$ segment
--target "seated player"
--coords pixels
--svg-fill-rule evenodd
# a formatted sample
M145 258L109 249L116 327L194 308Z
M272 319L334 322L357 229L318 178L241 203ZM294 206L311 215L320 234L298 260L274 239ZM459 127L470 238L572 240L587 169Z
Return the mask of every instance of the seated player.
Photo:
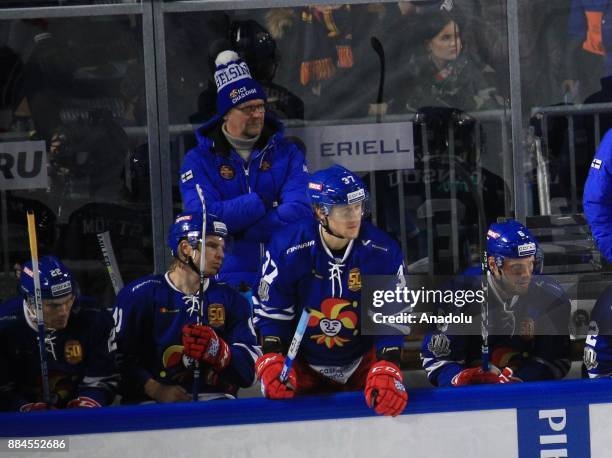
M365 390L366 403L379 414L397 416L404 410L408 398L399 367L403 336L385 336L373 337L360 335L361 279L363 275L403 275L403 258L398 245L386 233L363 220L369 196L360 178L343 167L336 165L312 174L308 186L316 219L309 218L277 232L268 245L254 309L256 326L262 337L264 355L258 359L256 369L264 396L273 399L291 398L296 394ZM295 362L289 373L288 384L283 384L279 379L287 349L296 328L297 320L305 307L312 308L312 313Z
M206 222L204 299L200 299L200 278L199 267L202 245L202 213L184 213L177 216L168 234L168 241L174 260L165 274L147 276L128 285L119 293L116 306L118 354L124 384L123 389L123 402L178 402L191 400L195 360L200 362L201 374L197 391L199 400L234 398L239 387L248 387L255 382L254 362L262 353L257 345L250 315L250 305L240 294L213 279L221 267L224 257L226 226L214 215L208 214ZM197 324L201 307L203 307L201 324Z
M490 359L489 371L482 369L482 336L478 325L476 334L462 335L454 325L427 335L422 343L421 356L423 366L431 383L437 386L458 386L476 384L550 380L562 379L570 369L569 352L569 330L570 302L562 289L552 278L534 273L540 273L543 259L537 241L525 226L513 220L491 224L487 234L487 269L486 276L487 286L488 322L486 326ZM453 282L452 288L456 290L476 291L482 289L482 269L471 268ZM462 307L453 304L447 311L481 317L481 302L474 306Z
M114 399L119 376L114 359L115 348L113 320L109 313L99 307L90 299L78 295L78 290L70 272L60 260L52 256L44 256L39 261L39 266L50 399L45 403L41 381L41 366L36 313L34 280L31 260L26 262L20 276L20 286L23 296L12 299L0 305L0 363L3 369L0 373L0 410L24 412L60 408L95 407L109 405Z
M591 313L591 321L589 325L589 333L586 338L584 352L584 366L587 372L589 378L596 378L612 376L612 311L610 307L612 303L612 286L609 286L598 299Z

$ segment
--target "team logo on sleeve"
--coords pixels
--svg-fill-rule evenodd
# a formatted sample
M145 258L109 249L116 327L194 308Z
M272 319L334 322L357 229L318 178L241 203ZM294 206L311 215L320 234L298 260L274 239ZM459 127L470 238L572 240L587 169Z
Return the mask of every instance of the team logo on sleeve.
M79 364L83 359L83 350L81 345L79 341L75 340L69 340L65 342L64 350L64 354L66 362L73 365Z
M349 290L355 292L360 290L362 286L360 269L358 268L354 268L349 271L348 282L348 286Z
M221 165L219 169L219 173L221 177L227 180L229 180L233 179L235 175L235 171L233 167L228 165Z
M591 168L597 169L598 170L601 168L602 164L602 160L598 159L593 159L592 163L591 164Z
M272 165L270 161L265 160L261 162L259 169L261 171L267 171L271 169L272 167Z
M450 345L450 341L448 337L444 334L433 334L427 346L428 350L435 356L439 358L447 356L451 354Z
M319 327L322 333L313 335L310 338L316 341L317 344L323 344L331 349L336 345L341 347L351 339L338 336L344 328L351 330L355 335L358 319L357 314L351 310L342 310L351 306L351 302L340 298L327 298L321 304L321 310L312 310L310 318L308 322L308 327ZM357 308L357 302L352 302L352 307Z
M225 325L225 308L223 304L217 303L208 305L208 322L210 326L215 327L219 327Z

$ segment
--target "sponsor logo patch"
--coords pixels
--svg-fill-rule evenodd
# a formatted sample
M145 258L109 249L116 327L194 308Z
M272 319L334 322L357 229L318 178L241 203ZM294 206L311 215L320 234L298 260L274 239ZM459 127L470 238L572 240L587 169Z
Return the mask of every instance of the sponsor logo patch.
M70 281L66 281L66 282L51 286L51 293L53 297L58 297L63 296L72 292L72 285Z
M225 223L218 221L214 221L213 224L214 232L224 237L227 236L228 232Z
M487 234L487 238L488 237L495 239L499 238L500 236L500 234L495 232L492 230L488 230Z
M359 189L357 190L347 194L347 198L348 204L350 204L361 201L365 199L365 193L364 189Z
M320 183L317 183L309 182L308 187L310 189L318 191L322 191L323 187L324 186Z
M291 247L286 250L287 255L292 253L295 251L312 246L314 246L315 242L314 240L311 240Z
M262 171L267 171L271 169L272 167L272 166L271 162L265 160L261 162L259 169Z
M83 352L82 347L79 341L75 340L69 340L65 342L64 350L64 354L66 362L73 365L79 364L83 359Z
M229 180L233 179L235 175L235 171L234 168L228 165L224 165L220 166L219 171L221 177L227 180Z
M175 223L179 223L185 221L191 221L192 219L192 215L183 215L185 216L181 216L177 218L176 217Z
M523 244L518 246L518 255L521 256L527 256L532 255L536 253L536 247L535 243L532 242L530 243Z

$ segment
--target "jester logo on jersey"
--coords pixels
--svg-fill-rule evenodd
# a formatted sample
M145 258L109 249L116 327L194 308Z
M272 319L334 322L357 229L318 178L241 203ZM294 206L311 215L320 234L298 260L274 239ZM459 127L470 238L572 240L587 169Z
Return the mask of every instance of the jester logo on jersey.
M342 346L351 339L338 336L343 327L350 330L355 330L358 321L357 314L351 310L342 310L351 306L351 302L341 298L327 298L321 304L320 311L316 310L311 310L311 316L308 323L308 327L314 327L318 326L323 334L312 335L311 338L315 340L317 344L324 344L331 349L335 345ZM357 302L353 302L353 307L357 306Z

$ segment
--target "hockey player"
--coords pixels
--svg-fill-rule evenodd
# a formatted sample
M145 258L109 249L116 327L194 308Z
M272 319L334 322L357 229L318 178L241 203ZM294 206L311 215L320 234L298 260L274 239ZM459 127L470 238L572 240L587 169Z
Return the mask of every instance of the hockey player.
M397 416L405 407L408 399L399 365L403 336L385 336L373 337L360 335L361 279L363 275L403 275L403 259L398 245L386 234L363 219L369 196L360 178L341 166L336 165L312 174L308 185L316 219L311 218L283 229L272 237L265 254L265 261L255 302L255 323L262 337L264 355L257 360L256 371L264 396L273 399L290 398L297 394L344 391L365 389L366 403L379 414ZM295 330L297 320L305 306L312 309L309 322L286 385L279 380L287 347Z
M303 154L294 143L285 138L283 125L266 111L266 95L259 83L252 79L247 65L232 51L223 51L217 56L215 78L217 85L217 114L196 131L199 144L186 155L182 165L180 189L185 210L196 211L201 208L197 186L201 187L209 210L218 215L227 225L228 231L234 238L236 255L228 254L219 278L242 291L251 291L260 271L263 246L273 232L310 214L308 196L306 189L308 177Z
M115 348L113 322L109 313L99 307L90 299L78 295L78 290L70 272L60 260L52 256L44 256L39 261L40 280L45 334L45 343L49 385L51 397L49 404L45 403L42 395L40 354L38 343L38 330L34 299L35 291L31 260L26 262L20 276L20 286L23 296L12 299L0 305L0 366L0 409L25 412L55 408L99 407L110 404L114 399L119 376L114 359Z
M540 273L543 259L538 243L526 227L513 219L503 223L495 223L490 226L487 235L486 309L488 313L485 328L488 333L488 344L491 364L488 372L481 367L482 351L482 335L460 335L458 328L449 327L426 335L421 348L422 364L431 383L437 386L459 386L473 384L547 380L555 380L563 378L569 370L569 328L570 302L561 287L551 278L533 273ZM452 289L470 291L483 290L481 269L471 268L453 282ZM452 305L446 311L481 317L481 302L465 308Z
M610 285L598 299L591 313L591 321L589 324L589 333L586 338L584 352L584 366L587 372L589 378L593 378L608 377L612 376L612 313L610 313L610 305L612 302L612 287Z
M115 313L117 324L117 337L120 368L125 385L124 390L124 402L175 402L191 400L193 362L198 359L203 370L198 391L200 399L233 398L239 387L247 387L255 383L254 362L262 352L257 345L250 315L250 307L244 298L232 289L217 282L212 278L220 270L224 256L226 227L216 215L208 214L206 222L204 303L199 298L200 281L199 270L203 221L201 213L184 213L177 216L169 232L167 241L174 259L166 274L147 276L126 286L118 295ZM202 324L196 324L200 307L204 307Z

